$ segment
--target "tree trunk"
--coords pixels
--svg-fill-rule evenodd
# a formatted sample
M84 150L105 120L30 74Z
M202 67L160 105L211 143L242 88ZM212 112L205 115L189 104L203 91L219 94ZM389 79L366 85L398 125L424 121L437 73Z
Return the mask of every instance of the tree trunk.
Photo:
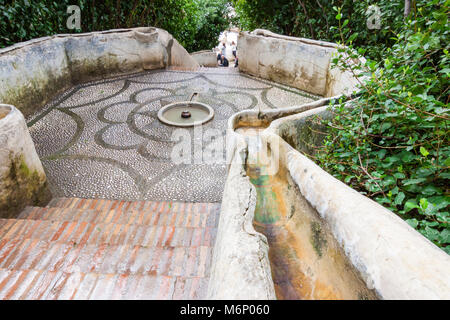
M404 15L405 20L409 15L411 10L411 0L405 0Z
M310 28L311 38L314 39L315 39L315 37L313 27L309 21L309 17L305 6L303 2L300 0L298 0L298 1L302 8L304 12L305 16L305 17L308 21L308 24Z

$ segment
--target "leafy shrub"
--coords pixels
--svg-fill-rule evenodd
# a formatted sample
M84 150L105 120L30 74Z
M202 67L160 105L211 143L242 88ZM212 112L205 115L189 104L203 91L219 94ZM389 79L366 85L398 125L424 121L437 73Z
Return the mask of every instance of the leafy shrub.
M217 43L219 34L230 25L227 16L228 10L225 0L135 0L131 1L111 0L100 1L90 0L81 0L77 1L63 0L57 2L49 0L32 1L28 0L18 0L12 1L0 0L0 48L30 39L59 33L86 32L122 28L128 28L142 26L153 26L163 28L169 32L189 51L213 48ZM66 26L66 21L69 15L66 11L68 6L77 4L81 10L81 30L69 30Z
M277 33L293 36L335 42L340 40L339 33L333 28L338 26L338 22L335 18L336 14L332 7L342 7L342 12L349 20L347 27L355 37L353 43L358 46L367 48L366 57L379 58L384 48L392 46L394 40L390 38L395 34L396 27L403 22L403 1L380 0L376 1L370 0L309 0L281 0L277 1L263 0L233 0L240 26L245 30L252 30L258 28L265 28ZM380 23L381 29L367 29L367 21L372 14L368 7L375 4L380 8Z
M449 53L449 27L448 22L449 0L433 0L421 4L417 11L417 17L406 22L394 39L395 45L386 49L380 61L368 60L365 64L356 66L348 64L348 57L357 59L359 54L365 54L365 48L356 50L347 20L342 21L343 11L336 7L341 43L346 44L348 49L340 49L339 56L332 62L338 67L352 70L355 74L360 72L361 90L349 109L343 101L330 109L336 116L328 122L329 132L323 148L319 152L316 159L325 170L399 215L426 237L450 254L449 178L450 158L449 131L449 76L450 72Z

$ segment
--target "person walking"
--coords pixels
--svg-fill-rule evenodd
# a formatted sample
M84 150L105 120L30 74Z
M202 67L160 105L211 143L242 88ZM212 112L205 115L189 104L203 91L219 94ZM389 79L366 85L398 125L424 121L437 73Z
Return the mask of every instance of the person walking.
M236 58L237 58L236 52L237 48L237 47L234 41L232 41L231 47L233 56Z

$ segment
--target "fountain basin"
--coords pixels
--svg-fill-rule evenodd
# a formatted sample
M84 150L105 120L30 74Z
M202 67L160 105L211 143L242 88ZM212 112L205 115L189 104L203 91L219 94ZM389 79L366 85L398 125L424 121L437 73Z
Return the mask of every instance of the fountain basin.
M209 106L203 103L186 101L182 101L169 104L160 109L158 113L158 119L165 124L173 126L184 127L189 127L203 124L211 120L214 116L214 110ZM183 116L187 110L190 114L190 117Z

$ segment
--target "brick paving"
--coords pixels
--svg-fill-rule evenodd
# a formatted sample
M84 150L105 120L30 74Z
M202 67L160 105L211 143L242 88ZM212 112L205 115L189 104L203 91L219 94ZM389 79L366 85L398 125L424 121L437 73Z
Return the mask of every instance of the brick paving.
M71 198L56 198L46 208L28 207L15 219L0 219L0 299L190 299L204 299L207 290L212 252L216 234L220 207L218 203L191 203L147 201L130 201Z

